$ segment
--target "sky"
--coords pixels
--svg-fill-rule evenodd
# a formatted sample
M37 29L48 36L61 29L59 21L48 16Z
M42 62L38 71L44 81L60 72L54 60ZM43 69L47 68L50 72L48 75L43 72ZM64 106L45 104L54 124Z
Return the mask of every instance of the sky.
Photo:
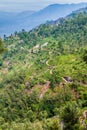
M87 0L0 0L0 11L16 12L19 12L27 10L32 10L36 11L41 9L51 4L58 3L76 3L83 2L87 2Z

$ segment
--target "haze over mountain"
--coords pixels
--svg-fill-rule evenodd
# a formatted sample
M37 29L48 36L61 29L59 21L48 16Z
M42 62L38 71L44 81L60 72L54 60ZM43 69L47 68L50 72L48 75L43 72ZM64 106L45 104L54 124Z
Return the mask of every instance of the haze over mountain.
M14 32L15 31L19 31L23 29L29 30L41 24L47 22L45 21L55 20L61 17L64 17L70 14L71 13L73 12L71 11L79 10L77 9L83 8L87 6L87 3L81 3L77 4L56 4L50 5L43 9L37 12L31 11L25 11L20 13L4 12L0 12L0 30L1 30L0 34L3 35L5 34L8 35Z

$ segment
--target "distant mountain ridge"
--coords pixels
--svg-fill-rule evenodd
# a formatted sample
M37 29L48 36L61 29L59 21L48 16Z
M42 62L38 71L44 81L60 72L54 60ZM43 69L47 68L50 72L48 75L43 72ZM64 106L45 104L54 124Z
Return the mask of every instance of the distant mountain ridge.
M23 18L28 17L34 13L35 13L35 11L31 11L27 10L29 11L24 11L20 13L17 14L17 17L21 18L19 17Z
M72 12L72 13L67 16L67 17L71 17L79 13L83 13L81 12L87 13L87 7L83 8L81 8L77 10Z
M56 20L47 21L46 24L49 25L47 24L52 25L59 24L60 23L67 18L73 17L72 18L75 16L77 16L77 14L82 13L83 16L83 14L87 15L87 7L84 8L81 8L77 10L73 11L72 10L72 14L71 12L70 14L63 18L64 17L59 18Z
M0 14L0 35L8 34L8 35L16 31L21 31L23 29L29 30L36 27L36 26L40 26L38 25L45 23L46 21L55 20L61 17L64 17L72 13L72 12L81 8L85 8L87 5L87 3L81 3L77 4L53 4L48 6L41 10L37 12L31 11L27 11L20 13L16 14L4 12L3 15L1 11Z

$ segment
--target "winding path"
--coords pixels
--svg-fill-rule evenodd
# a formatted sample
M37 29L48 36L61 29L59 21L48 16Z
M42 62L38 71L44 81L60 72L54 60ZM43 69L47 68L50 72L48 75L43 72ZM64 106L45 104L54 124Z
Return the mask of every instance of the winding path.
M46 65L48 66L50 70L50 74L52 75L53 74L53 70L55 67L56 66L51 66L49 63L49 61L50 59L46 61Z

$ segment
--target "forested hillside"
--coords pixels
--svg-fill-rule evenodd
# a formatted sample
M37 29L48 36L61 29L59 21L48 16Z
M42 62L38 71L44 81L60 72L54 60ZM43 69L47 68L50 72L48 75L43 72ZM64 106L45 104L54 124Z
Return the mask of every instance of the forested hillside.
M77 14L73 15L64 19L62 19L58 22L55 21L54 24L46 23L48 24L43 24L36 28L28 32L24 30L20 32L16 32L12 35L8 37L4 36L4 47L6 48L4 52L0 57L0 129L3 130L63 130L87 130L87 12Z

